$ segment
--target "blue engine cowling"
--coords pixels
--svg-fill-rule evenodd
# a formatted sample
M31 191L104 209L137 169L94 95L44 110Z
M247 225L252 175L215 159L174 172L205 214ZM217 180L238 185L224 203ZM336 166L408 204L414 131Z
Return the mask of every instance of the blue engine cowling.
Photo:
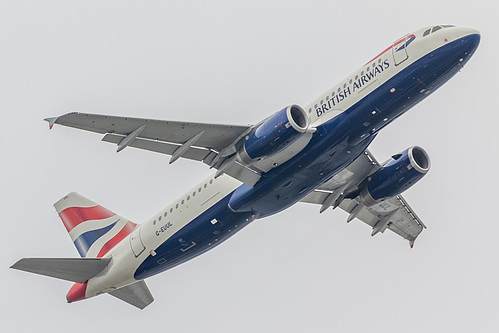
M402 153L392 156L392 160L387 163L379 170L368 178L367 186L362 190L361 195L362 199L367 206L371 206L384 200L398 195L408 189L418 181L429 171L430 165L430 160L428 154L420 147L414 146L403 151Z
M239 151L239 155L242 161L249 164L260 158L273 155L281 151L295 141L307 131L310 123L308 116L302 108L297 105L290 105L273 115L257 128L255 132L248 137Z

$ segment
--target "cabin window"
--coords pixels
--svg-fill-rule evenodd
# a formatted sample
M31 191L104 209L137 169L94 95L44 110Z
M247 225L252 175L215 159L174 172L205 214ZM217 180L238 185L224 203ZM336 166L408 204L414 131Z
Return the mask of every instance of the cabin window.
M214 183L213 182L213 180L210 180L210 184Z
M167 217L167 214L169 213L165 212L164 215L164 217Z
M173 208L171 208L170 211L171 214L173 212Z
M181 202L182 206L183 205L185 201L183 199Z

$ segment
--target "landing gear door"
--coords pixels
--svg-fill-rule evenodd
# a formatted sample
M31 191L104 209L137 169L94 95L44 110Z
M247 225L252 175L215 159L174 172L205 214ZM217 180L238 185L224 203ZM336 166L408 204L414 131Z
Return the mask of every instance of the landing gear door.
M145 247L142 241L140 235L140 233L141 227L137 228L131 233L130 238L130 242L131 248L136 258L137 257L145 250Z
M409 35L407 35L402 38L398 40L393 44L392 51L393 56L394 60L396 66L400 65L403 62L408 59L407 47L407 39Z

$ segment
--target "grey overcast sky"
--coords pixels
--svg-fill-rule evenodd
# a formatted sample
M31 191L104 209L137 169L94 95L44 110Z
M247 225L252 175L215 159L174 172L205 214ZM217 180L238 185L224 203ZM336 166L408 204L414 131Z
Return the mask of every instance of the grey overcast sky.
M1 332L98 332L106 330L129 332L434 332L493 332L499 325L498 306L499 286L498 249L499 227L496 214L498 179L497 88L498 26L496 5L489 0L397 1L157 1L43 1L1 0L0 7L1 213L2 236L0 261L2 306L0 325ZM74 111L164 119L233 124L255 123L292 102L303 106L408 32L433 24L455 24L475 27L482 32L482 44L463 71L430 97L383 131L370 148L380 161L414 144L424 147L432 159L432 168L426 177L404 195L427 226L411 251L407 242L390 232L371 238L369 227L358 220L346 224L346 212L332 211L319 215L319 207L301 203L275 216L254 223L217 248L192 261L147 280L156 301L142 312L108 295L68 305L64 297L72 283L7 269L20 257L74 257L79 256L51 204L73 190L136 222L143 222L211 172L204 164L181 160L169 166L167 156L131 149L117 154L113 145L101 142L99 135L56 126L51 132L41 119Z

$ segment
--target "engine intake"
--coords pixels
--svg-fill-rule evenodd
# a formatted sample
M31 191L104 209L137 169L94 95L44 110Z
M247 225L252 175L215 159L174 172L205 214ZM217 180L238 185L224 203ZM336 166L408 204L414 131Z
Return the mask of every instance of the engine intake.
M239 152L239 156L244 163L249 164L260 158L273 155L281 151L300 137L309 129L310 121L305 111L299 105L291 105L274 114L255 130L256 131L247 138Z
M369 177L367 185L361 192L362 199L367 206L371 206L384 200L398 195L408 189L418 181L429 171L431 163L428 155L421 147L413 146L396 155L392 156L392 159L382 167L375 173Z

